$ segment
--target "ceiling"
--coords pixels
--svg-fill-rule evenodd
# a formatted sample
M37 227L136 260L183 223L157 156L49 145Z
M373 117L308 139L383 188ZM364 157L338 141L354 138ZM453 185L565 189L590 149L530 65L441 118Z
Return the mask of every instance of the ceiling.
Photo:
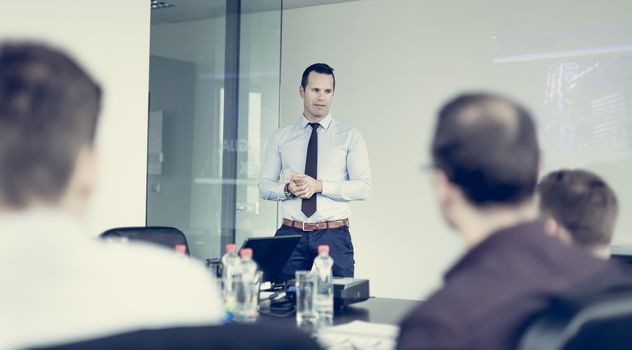
M181 22L221 17L225 16L226 8L226 0L161 0L173 5L173 7L161 8L151 10L151 24L161 24ZM279 10L282 2L283 10L305 7L317 6L335 3L354 1L359 0L242 0L242 13L250 13Z

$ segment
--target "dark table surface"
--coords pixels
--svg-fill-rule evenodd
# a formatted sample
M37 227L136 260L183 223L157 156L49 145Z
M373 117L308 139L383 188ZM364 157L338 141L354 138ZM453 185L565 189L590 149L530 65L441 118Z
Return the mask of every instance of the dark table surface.
M334 319L334 324L342 324L357 320L369 322L397 325L401 319L417 305L419 301L413 300L382 298L373 297L365 301L351 305L341 309L335 310ZM263 314L259 315L259 322L271 323L287 325L296 325L296 321L295 314L285 317L275 317Z

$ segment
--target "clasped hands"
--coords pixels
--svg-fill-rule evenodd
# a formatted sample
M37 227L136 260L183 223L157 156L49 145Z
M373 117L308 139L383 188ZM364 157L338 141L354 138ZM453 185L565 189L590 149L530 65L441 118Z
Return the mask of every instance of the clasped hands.
M311 198L314 194L322 192L322 182L304 174L293 174L290 179L288 190L297 197L305 199Z

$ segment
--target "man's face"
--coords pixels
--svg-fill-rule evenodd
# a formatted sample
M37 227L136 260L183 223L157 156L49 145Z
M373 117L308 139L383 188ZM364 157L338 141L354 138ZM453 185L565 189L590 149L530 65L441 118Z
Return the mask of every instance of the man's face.
M329 113L330 106L334 95L333 76L331 75L314 72L309 72L307 85L304 89L301 85L299 92L304 102L304 115L309 119L321 119L327 116Z

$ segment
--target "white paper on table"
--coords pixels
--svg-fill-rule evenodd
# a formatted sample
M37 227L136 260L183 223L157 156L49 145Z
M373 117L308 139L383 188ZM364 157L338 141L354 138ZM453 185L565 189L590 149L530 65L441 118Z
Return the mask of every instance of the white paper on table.
M321 331L317 336L320 343L328 350L359 349L390 350L394 349L399 331L398 326L360 321L354 321L349 323L328 328Z

